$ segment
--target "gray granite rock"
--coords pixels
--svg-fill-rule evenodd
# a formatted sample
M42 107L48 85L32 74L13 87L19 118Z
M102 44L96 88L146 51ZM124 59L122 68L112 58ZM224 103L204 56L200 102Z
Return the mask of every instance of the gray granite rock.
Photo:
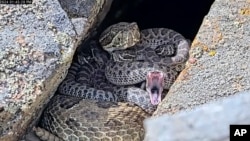
M79 40L81 40L85 38L86 36L85 32L89 31L91 29L92 31L96 29L92 29L98 26L104 19L110 8L113 1L114 0L59 0L60 3L62 7L67 13L73 24L77 33ZM90 29L88 28L83 27L86 26L91 27ZM84 31L82 30L88 30L86 31L82 32ZM97 26L92 26L95 25Z
M235 95L225 99L200 106L189 112L184 111L171 116L167 114L156 118L148 119L144 121L144 126L146 129L146 136L144 141L229 141L229 130L230 124L250 124L250 115L249 111L250 103L250 91L245 92L240 92L240 94Z
M91 0L93 1L87 0L59 0L60 3L63 9L67 12L69 17L72 18L84 17L93 20L95 16L101 10L100 6L101 8L105 2L105 0Z
M194 41L193 41L190 53L190 59L185 68L181 73L176 82L172 86L168 94L159 106L154 115L160 115L166 113L172 114L185 109L191 109L197 106L208 102L217 100L234 94L239 91L250 90L250 49L249 45L250 39L250 20L249 11L250 3L246 0L240 0L236 1L230 0L215 0L208 14L204 19L199 31Z
M90 14L84 17L80 17L77 19L71 20L65 11L61 8L60 3L56 0L52 1L46 0L33 0L33 3L29 5L0 5L0 89L0 141L15 141L23 135L27 128L32 126L41 112L41 108L49 99L54 93L59 84L65 76L72 60L73 55L80 40L79 36L85 36L90 28L94 26L93 21L98 18L98 14L101 10L106 0L95 1L95 3L90 5L84 5L89 8L85 12ZM85 0L86 3L92 2L92 0ZM91 11L93 9L97 10L95 12Z
M227 0L215 0L209 12L205 18L195 39L192 44L189 61L187 62L186 67L181 73L177 80L170 89L168 94L158 107L152 118L145 121L146 134L145 141L229 141L229 124L250 124L250 119L249 109L250 99L250 49L249 45L250 39L250 18L249 10L250 4L248 0L241 0L237 1ZM199 104L203 106L194 110Z

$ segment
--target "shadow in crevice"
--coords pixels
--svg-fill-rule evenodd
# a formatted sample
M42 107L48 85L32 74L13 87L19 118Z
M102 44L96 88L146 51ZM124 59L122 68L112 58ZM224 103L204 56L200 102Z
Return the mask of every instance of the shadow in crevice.
M108 26L115 23L123 21L133 22L133 21L137 22L140 28L141 29L157 27L163 27L172 29L180 33L192 41L196 35L199 29L204 17L208 12L214 0L193 0L189 1L185 0L170 0L172 1L164 0L125 0L127 1L121 0L114 0L110 10L108 14L102 24L100 30L104 29Z

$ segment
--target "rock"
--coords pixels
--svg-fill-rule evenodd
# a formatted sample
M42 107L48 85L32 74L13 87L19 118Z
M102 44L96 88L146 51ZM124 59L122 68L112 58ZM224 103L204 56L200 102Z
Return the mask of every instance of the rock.
M34 0L32 4L28 5L0 5L0 79L0 141L15 141L19 139L23 136L28 127L32 127L41 113L43 105L45 105L53 95L58 85L64 78L71 63L73 55L77 46L86 35L90 28L93 28L97 22L98 16L107 3L111 2L108 0L96 0L93 4L93 0L84 0L85 7L89 7L82 16L75 19L68 18L67 14L61 7L59 1L39 0ZM87 13L91 13L88 15L83 15ZM86 4L92 3L90 6ZM96 11L92 11L94 8ZM107 9L103 10L107 12Z
M186 67L181 73L177 80L170 89L167 95L159 105L152 118L145 121L144 124L146 131L145 141L180 141L199 141L205 139L211 141L224 141L229 140L229 124L250 124L249 103L250 95L250 55L249 57L250 50L249 46L250 32L250 24L249 7L250 3L246 0L237 1L227 0L215 0L208 14L204 19L199 31L192 45L190 53L190 60L187 62Z
M85 32L82 31L85 30L89 30L89 28L85 28L84 25L88 27L94 28L101 24L99 23L102 22L109 10L113 1L114 0L59 0L63 9L66 11L74 26L80 40L84 39L86 36ZM95 27L90 25L96 25Z
M203 140L210 141L229 141L229 130L230 124L250 124L250 115L249 111L250 103L250 91L245 92L241 92L237 95L231 96L225 99L200 106L189 112L183 111L172 116L168 115L164 115L156 118L148 119L144 122L144 126L146 129L146 136L144 141L199 141Z
M199 105L212 101L218 100L241 91L250 90L250 62L249 64L250 56L249 57L250 50L249 46L250 32L250 24L249 7L250 3L246 0L237 1L227 0L215 0L208 14L204 19L199 31L195 39L192 44L190 55L191 60L186 64L186 68L182 71L176 82L172 86L169 91L167 96L163 100L154 114L154 116L158 116L164 114L164 113L173 114L185 109L191 109Z

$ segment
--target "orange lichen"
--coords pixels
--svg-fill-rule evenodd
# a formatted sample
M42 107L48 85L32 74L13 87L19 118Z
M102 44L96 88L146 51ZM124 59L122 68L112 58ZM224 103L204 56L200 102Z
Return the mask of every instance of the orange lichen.
M240 9L240 12L238 12L242 15L250 15L250 8L244 8Z
M217 43L223 39L223 36L221 32L217 30L217 31L214 32L213 37L213 43Z
M211 56L215 56L216 52L215 50L211 50L208 54Z
M198 46L202 47L203 51L208 51L208 49L209 49L207 45L199 41L195 38L193 42L192 43L192 47L197 47Z
M189 80L190 74L189 76L188 69L184 69L180 74L176 80L176 82L180 82L185 80Z

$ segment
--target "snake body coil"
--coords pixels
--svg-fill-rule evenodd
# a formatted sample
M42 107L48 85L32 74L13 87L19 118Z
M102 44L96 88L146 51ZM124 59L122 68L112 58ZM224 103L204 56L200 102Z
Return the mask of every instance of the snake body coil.
M156 28L139 31L138 27L136 23L127 23L123 22L111 26L104 31L99 39L103 49L109 52L112 58L107 57L103 51L98 48L96 42L91 42L92 55L80 53L77 60L73 62L65 79L61 84L58 89L59 94L53 97L49 103L42 116L39 128L36 128L36 133L41 139L49 141L63 140L68 141L142 141L144 136L144 130L142 124L143 120L151 115L156 108L156 105L161 101L163 89L169 89L174 82L178 74L184 67L184 65L188 58L189 45L186 39L181 35L173 30L162 28ZM139 83L143 83L138 87L135 85ZM54 135L47 134L50 132Z

